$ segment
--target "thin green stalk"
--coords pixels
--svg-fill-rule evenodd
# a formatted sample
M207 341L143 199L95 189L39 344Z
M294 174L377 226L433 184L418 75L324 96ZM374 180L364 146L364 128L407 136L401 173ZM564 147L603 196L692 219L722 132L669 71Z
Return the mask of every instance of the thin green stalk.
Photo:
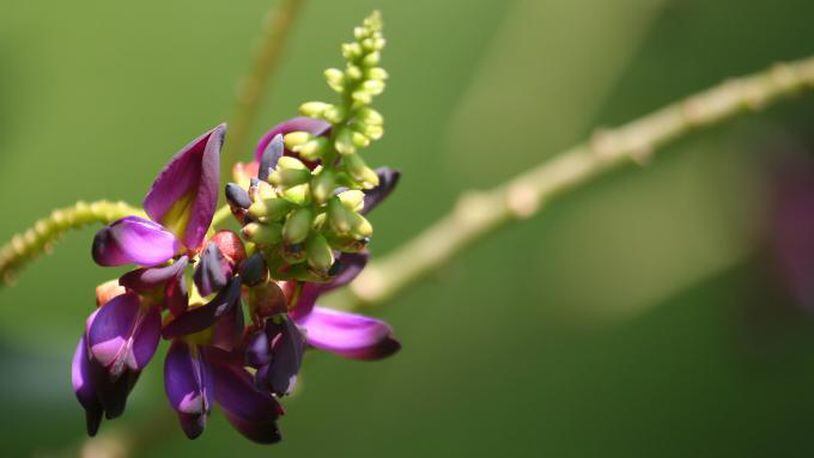
M28 263L44 252L48 253L56 241L66 232L73 229L78 229L94 223L107 224L126 216L135 215L141 215L142 211L124 202L112 202L105 200L101 200L90 203L80 201L72 206L54 210L50 215L35 222L32 227L22 233L13 236L10 242L0 249L0 287L11 284L20 270Z

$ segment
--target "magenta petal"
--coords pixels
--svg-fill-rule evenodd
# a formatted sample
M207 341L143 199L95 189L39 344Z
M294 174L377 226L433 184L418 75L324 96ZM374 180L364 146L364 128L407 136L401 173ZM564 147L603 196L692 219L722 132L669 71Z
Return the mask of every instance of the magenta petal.
M393 338L391 327L385 322L365 316L348 313L322 307L314 307L313 311L303 318L296 320L297 325L304 329L307 343L316 348L334 353L350 359L371 360L381 359L389 356L400 350L400 343Z
M209 364L197 347L192 347L185 342L176 340L172 343L165 360L164 376L166 393L171 405L178 413L182 428L189 438L194 439L202 433L205 426L207 416L211 409L211 397L214 393L212 377Z
M179 237L186 247L193 250L199 248L210 225L215 212L220 188L219 177L220 152L227 127L222 124L194 140L177 153L157 177L144 201L144 209L153 220L160 223L172 231Z
M324 121L306 117L296 117L278 124L264 134L261 138L257 145L255 153L255 159L259 164L266 149L273 139L279 134L284 135L291 132L300 131L308 132L314 135L319 136L327 134L331 126L330 124ZM286 149L283 153L288 156L297 155Z
M118 279L120 285L138 292L148 292L161 286L165 286L167 282L178 279L183 273L188 264L188 256L183 256L170 265L162 267L155 267L138 269L125 274Z
M87 334L88 346L91 357L107 370L113 379L119 377L125 370L138 371L144 368L152 357L157 347L160 335L161 318L158 309L154 307L144 310L137 295L133 293L127 293L116 297L100 308L88 328Z
M277 400L270 394L262 392L255 387L250 374L242 366L220 362L212 365L215 382L215 396L217 401L221 406L228 421L242 434L249 439L258 443L267 444L275 443L281 440L280 432L276 422L283 411Z
M297 301L289 314L294 320L307 316L312 310L318 298L322 292L323 285L321 284L309 282L305 282L302 286L300 293L297 297Z
M93 242L92 253L93 258L96 263L103 266L116 266L128 264L135 264L145 266L155 266L166 262L181 251L181 244L175 236L158 224L140 217L130 216L117 221L97 232Z
M103 411L103 407L97 395L98 388L93 376L93 369L92 364L88 357L86 339L85 341L84 333L78 344L73 357L72 364L72 383L74 391L80 403L85 410L86 414L86 422L87 432L89 436L94 436L97 432L102 419Z

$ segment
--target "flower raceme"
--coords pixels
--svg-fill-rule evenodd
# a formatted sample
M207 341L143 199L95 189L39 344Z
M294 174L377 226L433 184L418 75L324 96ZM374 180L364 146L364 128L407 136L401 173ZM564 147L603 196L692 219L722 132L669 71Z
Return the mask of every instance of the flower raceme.
M164 362L165 392L185 434L193 439L203 432L213 405L218 404L230 423L244 436L259 443L274 443L282 438L277 423L284 411L279 400L293 391L307 349L327 351L348 359L375 360L390 356L400 349L389 325L379 320L315 305L320 295L350 283L366 265L372 227L365 216L394 189L400 174L390 168L368 169L356 151L381 135L381 117L369 107L372 96L378 94L383 73L375 67L383 42L377 15L355 30L356 44L342 49L348 62L347 77L326 71L332 89L349 94L339 106L306 104L301 110L306 116L279 123L260 139L254 162L235 166L235 182L225 186L226 198L242 229L239 233L212 227L219 191L219 160L227 126L219 125L184 146L158 175L142 203L146 217L130 216L114 222L96 233L92 249L93 261L102 266L133 265L133 270L97 288L97 308L90 314L73 359L72 382L77 398L85 410L88 434L95 435L103 418L114 419L123 413L128 395L155 354L161 337L171 341Z

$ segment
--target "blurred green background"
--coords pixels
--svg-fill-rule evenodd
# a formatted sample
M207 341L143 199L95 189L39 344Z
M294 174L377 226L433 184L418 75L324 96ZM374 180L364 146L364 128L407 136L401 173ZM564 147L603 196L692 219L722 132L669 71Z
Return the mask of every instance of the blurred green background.
M814 453L810 420L814 414L814 329L811 318L779 284L766 241L774 159L789 145L804 151L810 147L814 97L806 95L767 111L685 138L646 167L625 169L563 198L533 220L510 227L463 255L442 272L375 312L393 324L405 348L395 358L379 363L350 362L321 354L309 354L298 395L287 401L283 443L270 448L253 445L234 432L217 412L201 439L187 442L172 417L162 389L160 360L153 363L136 388L124 418L103 424L103 430L143 435L128 456L343 456L762 457L807 457ZM594 127L616 125L725 78L814 52L810 34L814 5L810 0L377 0L309 0L294 32L254 133L294 114L300 102L329 96L320 71L339 62L338 45L372 8L383 10L389 44L383 62L393 78L379 105L387 118L387 135L368 155L374 165L389 164L405 172L400 189L375 215L374 256L386 253L446 212L460 190L493 186L589 135ZM139 203L157 170L187 141L232 114L235 83L246 70L269 0L79 1L4 0L0 24L0 235L4 240L56 206L105 197ZM93 287L112 274L93 265L88 252L94 228L69 235L50 256L30 266L14 288L0 290L0 454L4 456L68 456L83 442L83 414L69 386L70 355L93 302Z

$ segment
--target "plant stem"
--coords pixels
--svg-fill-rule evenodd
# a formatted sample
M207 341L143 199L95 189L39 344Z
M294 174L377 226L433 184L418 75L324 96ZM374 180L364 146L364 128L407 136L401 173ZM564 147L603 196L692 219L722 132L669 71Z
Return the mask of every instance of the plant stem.
M806 87L814 87L814 56L798 61L775 65L768 70L725 82L614 129L597 131L590 139L567 150L536 167L491 190L466 192L459 198L452 211L417 236L377 262L371 263L347 290L339 295L337 306L348 309L383 303L424 277L436 271L469 246L510 223L536 215L545 204L565 192L585 184L598 176L626 163L645 164L656 149L694 131L729 120L742 112L759 110Z
M142 211L123 202L112 202L103 200L90 203L78 202L72 206L55 210L47 217L40 219L28 231L13 236L10 242L0 249L0 287L5 286L13 282L16 274L25 264L44 252L49 252L53 243L69 230L76 229L95 223L107 224L126 216L135 215L142 215Z
M301 10L304 0L279 0L279 4L268 12L263 25L260 45L256 52L250 73L240 81L237 90L236 106L234 116L230 123L223 156L223 164L233 164L241 154L246 154L246 149L250 132L256 118L259 106L268 90L269 86L268 81L270 76L278 67L289 33L298 14ZM222 177L228 180L230 169L226 166L222 170Z

